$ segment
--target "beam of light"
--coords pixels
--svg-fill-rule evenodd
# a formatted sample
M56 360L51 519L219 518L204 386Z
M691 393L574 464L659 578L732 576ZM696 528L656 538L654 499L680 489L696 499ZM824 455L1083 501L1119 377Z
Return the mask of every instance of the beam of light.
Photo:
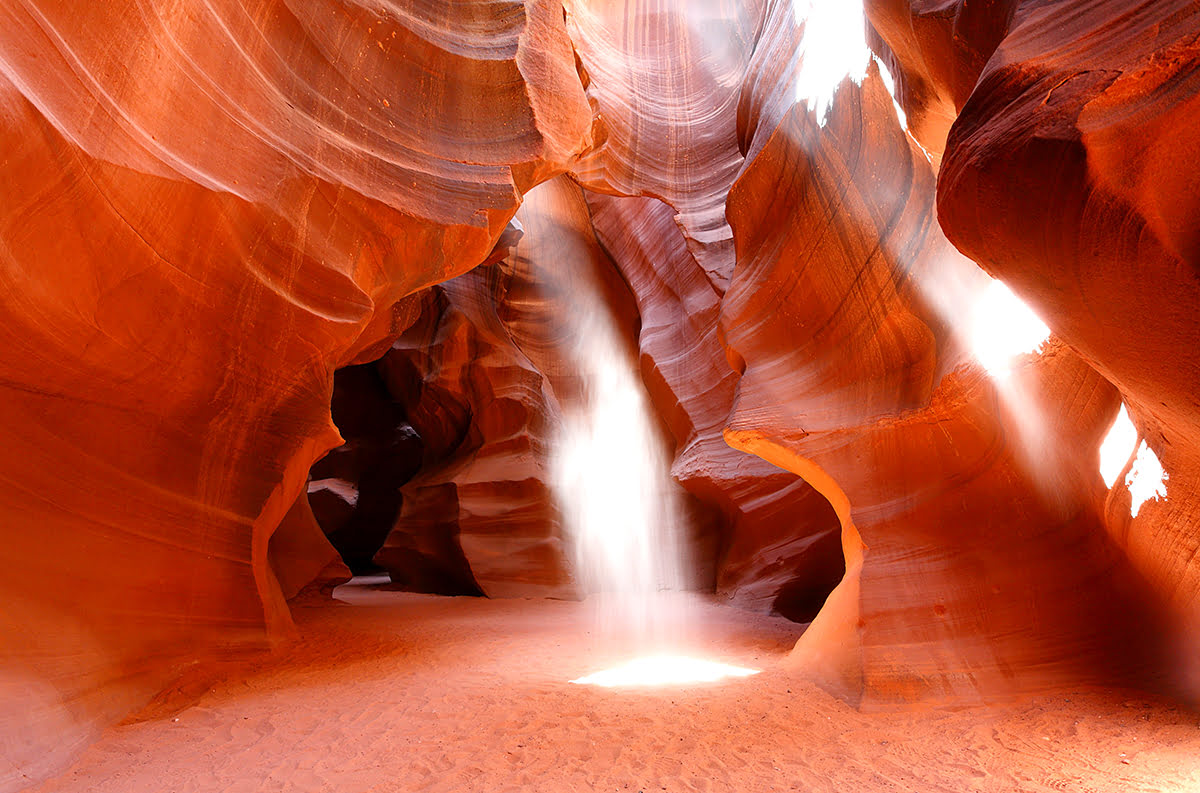
M837 90L846 78L861 84L872 56L865 40L865 18L862 0L793 0L792 5L796 23L803 26L800 55L801 60L794 84L795 100L805 104L823 127L828 119Z
M659 429L635 358L626 348L604 296L603 286L580 273L569 277L557 263L541 268L551 288L567 303L563 317L570 360L582 386L581 398L566 403L550 455L551 485L574 557L573 572L583 595L604 594L594 600L599 631L649 639L682 628L669 601L659 596L660 592L685 590L687 565L683 519L678 507L676 486L670 478L669 452Z
M761 670L740 667L683 656L658 655L635 659L619 666L570 681L574 684L593 685L604 687L638 687L683 685L714 682L729 677L739 678L758 674Z
M1125 480L1125 486L1129 489L1131 496L1131 517L1137 517L1141 507L1148 500L1167 499L1166 483L1169 478L1156 455L1143 440L1138 449L1135 461Z
M622 350L608 317L599 306L579 307L574 319L583 348L574 357L587 389L583 405L566 411L554 442L552 485L573 545L576 576L585 594L604 593L596 601L601 628L607 631L632 631L648 638L664 631L671 617L661 606L660 590L683 590L683 550L678 537L680 517L675 513L668 466L656 434L642 383Z
M1019 356L1040 351L1050 334L1049 328L1002 282L994 279L974 305L968 339L971 351L982 366L995 378L1003 378L1010 373Z
M1105 437L1100 449L1100 473L1107 487L1111 489L1137 446L1138 436L1137 431L1130 418L1123 402L1119 412Z

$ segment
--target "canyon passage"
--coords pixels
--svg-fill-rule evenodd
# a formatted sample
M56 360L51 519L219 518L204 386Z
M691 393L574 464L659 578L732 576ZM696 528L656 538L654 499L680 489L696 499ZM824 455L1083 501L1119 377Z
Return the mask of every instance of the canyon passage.
M269 0L193 2L0 0L0 586L0 791L1182 791L1200 789L1200 7L1188 0L467 0L453 3Z

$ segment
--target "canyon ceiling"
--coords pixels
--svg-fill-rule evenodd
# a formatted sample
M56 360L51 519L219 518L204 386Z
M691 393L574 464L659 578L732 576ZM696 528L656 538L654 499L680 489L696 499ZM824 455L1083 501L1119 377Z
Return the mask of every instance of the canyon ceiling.
M862 56L798 0L473 0L454 3L348 0L0 1L0 560L0 790L15 790L62 768L91 741L200 661L286 643L294 631L287 600L373 563L420 591L507 597L579 595L547 468L556 427L583 390L569 352L579 294L600 295L647 390L688 531L692 584L747 608L813 622L791 655L796 668L861 708L982 701L1079 681L1120 682L1200 696L1200 36L1200 8L1193 0L868 0ZM1053 335L998 377L976 361L967 332L994 277L1033 308ZM1132 447L1113 487L1100 478L1099 448L1121 405L1166 473L1166 495L1131 508Z

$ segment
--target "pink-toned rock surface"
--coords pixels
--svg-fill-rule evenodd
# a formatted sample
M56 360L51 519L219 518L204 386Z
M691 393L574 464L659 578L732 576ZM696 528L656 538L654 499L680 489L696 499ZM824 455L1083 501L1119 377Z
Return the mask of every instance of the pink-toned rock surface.
M3 291L0 502L5 525L0 661L0 788L11 789L60 765L104 724L156 690L180 660L289 633L290 620L269 554L271 536L301 493L311 461L339 440L328 414L333 370L404 327L407 312L392 306L415 289L466 270L485 258L528 187L564 168L586 144L591 120L558 3L460 3L447 15L418 8L402 13L351 3L181 3L167 8L136 3L9 2L0 5L0 287Z
M588 81L587 93L597 115L596 146L572 171L589 190L618 195L659 197L674 209L691 251L718 289L723 292L732 268L732 237L724 213L725 197L742 164L736 129L737 102L763 15L762 1L734 2L727 0L620 0L616 2L567 1L569 27Z
M734 397L738 377L728 364L717 330L721 295L686 245L670 206L651 198L614 198L592 194L588 198L598 237L613 257L637 299L641 322L640 346L644 380L676 443L672 476L697 497L716 506L724 516L723 546L716 573L717 591L742 607L782 613L801 622L811 620L843 573L839 523L829 504L799 477L727 445L722 434Z

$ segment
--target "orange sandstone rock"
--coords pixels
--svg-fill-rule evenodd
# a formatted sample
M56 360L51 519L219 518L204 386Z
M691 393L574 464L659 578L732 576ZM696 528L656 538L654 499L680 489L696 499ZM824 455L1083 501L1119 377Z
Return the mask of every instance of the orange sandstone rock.
M842 521L848 574L796 648L795 660L849 698L867 705L985 700L1080 680L1141 679L1156 657L1137 582L1101 529L1102 492L1093 455L1117 397L1111 386L1060 344L1021 366L1001 388L967 358L956 328L987 277L950 248L933 220L934 175L923 153L902 135L887 92L873 67L861 88L843 83L826 126L790 98L789 67L771 56L771 48L787 53L787 19L767 22L775 40L760 43L744 103L748 162L729 198L728 212L737 245L738 268L722 305L722 322L733 362L743 371L727 435L730 442L800 474L830 500Z
M1200 404L1195 397L1200 380L1200 279L1196 278L1200 251L1200 179L1195 164L1200 153L1200 135L1195 120L1200 109L1200 12L1192 2L1079 3L1064 15L1057 7L1022 2L1010 29L986 64L949 137L938 189L939 218L953 244L1025 298L1064 341L1119 390L1144 441L1159 457L1169 478L1167 499L1130 518L1128 493L1120 483L1113 488L1107 513L1110 534L1160 596L1184 646L1175 670L1191 676L1192 696L1200 690L1194 659L1200 640L1198 600L1200 568L1196 561L1197 470L1200 463Z
M587 144L591 120L558 3L458 3L447 13L397 12L355 3L181 3L168 8L124 1L85 5L50 1L0 4L0 173L1 405L3 550L5 615L0 623L0 790L57 769L100 729L161 686L179 662L288 634L290 620L276 569L293 564L271 554L271 537L297 500L313 460L340 441L328 413L333 370L403 330L411 315L403 296L472 267L488 255L527 188L565 168Z

